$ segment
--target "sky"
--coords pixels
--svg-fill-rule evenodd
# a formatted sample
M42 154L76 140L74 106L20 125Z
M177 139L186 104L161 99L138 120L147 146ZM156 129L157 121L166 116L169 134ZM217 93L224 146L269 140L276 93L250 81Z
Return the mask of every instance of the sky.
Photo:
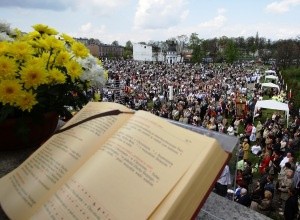
M90 38L99 39L102 43L110 44L115 41L124 46L129 39L132 43L155 41L164 41L182 35L190 36L192 33L196 33L200 39L210 39L224 36L231 37L255 37L257 33L261 37L274 41L282 39L295 39L300 36L300 0L182 0L0 0L0 21L9 24L11 28L17 28L25 32L31 32L34 24L44 24L55 29L59 32L68 34L73 37Z

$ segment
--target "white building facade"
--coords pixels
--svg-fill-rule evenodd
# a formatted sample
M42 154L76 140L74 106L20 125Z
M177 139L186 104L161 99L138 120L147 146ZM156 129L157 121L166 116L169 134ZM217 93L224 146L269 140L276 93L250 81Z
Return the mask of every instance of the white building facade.
M152 54L152 46L149 46L141 44L133 44L133 59L137 61L153 61Z

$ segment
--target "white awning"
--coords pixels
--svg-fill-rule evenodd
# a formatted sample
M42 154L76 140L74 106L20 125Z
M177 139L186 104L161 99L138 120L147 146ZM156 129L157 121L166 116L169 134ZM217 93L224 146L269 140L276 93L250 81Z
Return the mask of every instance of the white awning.
M254 112L258 112L257 111L258 108L271 109L285 111L285 115L287 123L288 126L289 112L289 108L288 104L273 100L263 100L261 101L257 101Z
M262 88L264 87L268 87L271 88L269 87L273 88L277 88L280 93L280 89L278 85L273 83L263 83L261 84Z

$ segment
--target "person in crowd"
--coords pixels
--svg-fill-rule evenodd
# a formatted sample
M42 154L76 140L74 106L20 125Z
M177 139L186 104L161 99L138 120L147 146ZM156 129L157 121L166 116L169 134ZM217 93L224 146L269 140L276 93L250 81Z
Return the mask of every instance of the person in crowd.
M241 121L242 120L237 117L236 116L233 120L233 124L234 130L235 135L237 135L239 131L239 126L241 122Z
M226 164L222 172L222 173L216 183L215 188L215 192L219 195L225 197L226 197L227 193L228 186L232 183L231 180L231 176L229 166Z
M234 134L234 129L232 125L230 124L227 129L227 134L233 136Z
M269 155L269 151L265 151L262 156L262 159L259 166L259 173L262 175L268 172L269 168L269 165L271 160L271 156Z
M293 182L293 188L295 188L298 196L300 196L300 165L298 164L297 163L296 169L294 173Z
M266 171L257 182L256 180L256 185L254 189L253 188L252 196L251 194L252 199L256 201L262 199L264 194L263 195L265 186L267 184L269 175Z
M283 157L283 158L280 163L281 164L279 164L282 169L286 164L287 162L290 163L291 167L292 170L293 164L293 156L291 152L287 152L285 157Z
M263 193L264 196L263 199L255 201L252 201L250 207L252 209L263 214L267 214L271 209L272 205L272 198L273 196L271 192L267 190L266 189Z
M274 183L273 182L274 178L272 174L271 176L270 173L267 177L267 181L265 185L264 186L264 191L267 190L271 192L272 194L273 195L274 195L275 189Z
M243 177L245 185L245 188L248 189L249 185L252 184L253 179L252 166L252 162L248 160L248 161L245 162L245 166L243 171L242 172Z
M281 169L280 164L280 163L282 159L282 155L280 151L274 151L269 164L269 173L275 176L277 176Z
M266 138L265 141L265 148L267 152L268 150L269 155L272 155L273 151L273 147L272 149L273 143L273 136L272 132L269 132L269 133Z
M244 188L246 185L244 180L243 171L240 169L239 168L236 172L235 181L236 181L236 185L237 185Z
M247 207L250 207L251 203L251 198L249 194L248 193L247 189L243 188L242 188L240 192L240 195L238 199L236 199L236 202Z
M280 200L281 206L282 204L281 210L284 209L285 203L289 197L289 189L292 188L293 184L293 170L288 170L287 169L286 174L282 180L280 180L278 190L280 196Z
M285 220L292 220L296 219L297 215L299 211L298 206L298 197L296 189L292 187L288 189L288 195L289 195L287 200L286 200L284 208L284 212L279 212L279 214L284 215Z
M272 146L272 153L276 151L280 151L281 147L281 138L280 137L276 137L275 140L275 141Z
M262 121L258 121L256 127L256 140L257 142L256 143L260 144L261 142L262 136L262 132L263 126L261 122Z
M250 146L248 142L249 142L248 138L244 138L242 145L243 153L243 160L246 161L250 158L249 157Z
M251 143L256 142L257 137L256 136L257 131L256 133L256 128L253 124L252 127L251 133L249 139Z
M247 123L244 131L245 133L246 138L249 140L250 140L250 135L251 137L253 125L251 121ZM256 133L256 128L255 131Z
M254 143L251 147L251 151L254 155L258 156L262 153L262 149L258 141L256 141L255 144Z

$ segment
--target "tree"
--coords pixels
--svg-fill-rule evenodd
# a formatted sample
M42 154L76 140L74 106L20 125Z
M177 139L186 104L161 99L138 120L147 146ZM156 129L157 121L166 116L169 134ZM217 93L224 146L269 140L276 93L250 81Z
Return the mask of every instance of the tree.
M200 38L199 38L197 33L192 33L189 39L189 45L188 45L190 49L193 49L199 46L201 42Z
M226 60L228 63L232 63L237 60L239 53L237 46L233 39L229 39L225 48L225 56Z
M218 51L218 47L217 40L216 38L213 39L203 40L202 44L202 48L203 52L202 52L205 57L209 57L213 59L214 60L216 60Z
M201 63L203 58L204 58L203 52L201 48L201 45L195 45L193 49L192 56L192 57L191 61L194 63Z
M184 52L185 48L186 48L188 41L188 39L187 35L179 35L179 37L178 35L176 39L177 41L177 48L176 48L179 55L180 53L180 55L183 60Z
M161 48L160 50L160 42L158 41L152 41L152 40L147 43L149 44L147 45L152 46L152 51L158 53L156 52L160 52Z
M133 54L133 45L131 41L127 41L124 48L124 57L125 59L129 59L132 58Z
M290 39L288 40L280 40L277 42L276 43L277 57L276 57L279 62L280 65L284 68L290 67L293 63L293 60L298 59L297 55L299 55L299 48L295 40Z
M119 46L119 45L118 41L114 40L116 41L113 41L111 45L115 46Z
M202 44L202 40L199 38L197 33L192 33L190 36L189 40L189 44L188 46L192 51L192 57L191 61L195 63L198 62L202 62L202 57L203 59L205 55L201 44Z
M250 52L252 55L252 57L257 49L256 43L254 42L256 42L256 38L252 37L248 37L246 41L247 47L247 49L246 50L248 54Z

